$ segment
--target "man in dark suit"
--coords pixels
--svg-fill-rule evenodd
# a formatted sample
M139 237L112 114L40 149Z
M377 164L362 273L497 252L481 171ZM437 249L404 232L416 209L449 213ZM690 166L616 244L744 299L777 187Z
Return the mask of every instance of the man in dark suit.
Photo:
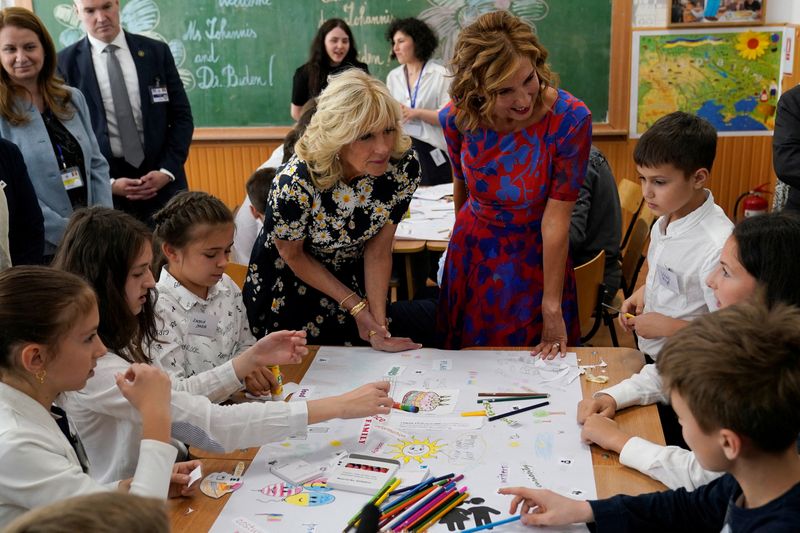
M784 209L800 213L800 86L796 86L782 94L778 104L773 139L773 164L778 179L789 186L788 196Z
M193 134L193 122L190 105L168 46L162 42L121 31L119 0L74 0L74 7L89 36L58 53L58 66L67 83L80 89L89 104L92 123L100 148L110 165L115 206L150 224L152 214L173 196L187 187L184 165Z

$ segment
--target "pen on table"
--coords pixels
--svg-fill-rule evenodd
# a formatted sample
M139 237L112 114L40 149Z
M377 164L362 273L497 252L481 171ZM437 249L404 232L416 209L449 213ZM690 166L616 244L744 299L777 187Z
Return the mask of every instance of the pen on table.
M515 515L515 516L499 521L486 524L465 530L461 533L471 533L495 527L501 525L510 523L519 520L521 517L521 515Z
M616 307L609 305L605 303L602 303L603 306L618 313L619 314L623 315L627 318L635 318L636 315L632 314L633 313L624 312L620 309Z
M478 393L478 397L508 397L531 396L536 396L540 395L546 397L550 397L549 393L545 393L530 391L524 392L482 392Z
M489 417L488 421L493 421L520 413L532 410L541 407L549 405L549 401L543 402L515 410L500 414Z
M398 481L396 477L391 477L367 503L366 505L373 504L386 493L388 493L388 489L394 484L396 487L396 481ZM343 530L346 532L350 530L358 521L361 514L361 509L348 521L346 528Z
M549 398L549 394L539 394L537 395L533 395L512 397L490 398L478 398L477 403L494 403L498 402L521 401L537 399L542 399Z
M398 402L393 402L392 408L408 412L415 413L419 412L419 407L414 405L406 404L402 404Z

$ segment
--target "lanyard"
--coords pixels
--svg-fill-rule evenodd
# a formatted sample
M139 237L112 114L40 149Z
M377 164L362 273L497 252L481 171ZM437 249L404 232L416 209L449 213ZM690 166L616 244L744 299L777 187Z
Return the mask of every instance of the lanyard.
M424 63L420 71L413 94L412 94L410 85L408 82L408 77L407 68L406 71L407 87L409 92L410 104L410 108L415 108L416 101L417 99L420 81L422 77L426 63Z
M66 170L67 166L65 161L60 143L56 143L56 148L58 152L59 159L61 163L61 166L62 170Z

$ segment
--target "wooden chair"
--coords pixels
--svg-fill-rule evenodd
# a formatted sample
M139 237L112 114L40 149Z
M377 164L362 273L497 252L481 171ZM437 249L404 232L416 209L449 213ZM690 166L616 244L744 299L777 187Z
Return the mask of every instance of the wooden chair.
M634 292L638 276L644 263L646 257L645 252L649 239L651 224L646 218L640 217L635 220L629 239L628 245L622 255L621 275L622 273L621 287L623 294L627 298Z
M641 187L637 184L630 180L623 179L617 184L620 203L624 218L628 220L627 227L623 235L620 248L624 249L627 245L635 223L643 207L644 201L642 196Z
M248 271L248 265L239 264L239 263L230 262L226 265L225 272L236 284L240 290L242 289L246 279Z
M593 337L599 328L604 318L602 303L606 290L603 282L605 265L605 251L601 250L594 258L574 269L576 283L578 310L578 315L582 336L580 340L584 343Z

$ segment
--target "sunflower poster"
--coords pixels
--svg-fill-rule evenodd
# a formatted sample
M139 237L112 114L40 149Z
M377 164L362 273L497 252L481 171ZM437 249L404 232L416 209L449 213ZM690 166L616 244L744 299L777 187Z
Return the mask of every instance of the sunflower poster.
M780 91L783 28L773 27L634 32L631 85L630 137L638 138L661 116L679 110L696 114L710 121L721 135L771 135L774 125L775 112Z

